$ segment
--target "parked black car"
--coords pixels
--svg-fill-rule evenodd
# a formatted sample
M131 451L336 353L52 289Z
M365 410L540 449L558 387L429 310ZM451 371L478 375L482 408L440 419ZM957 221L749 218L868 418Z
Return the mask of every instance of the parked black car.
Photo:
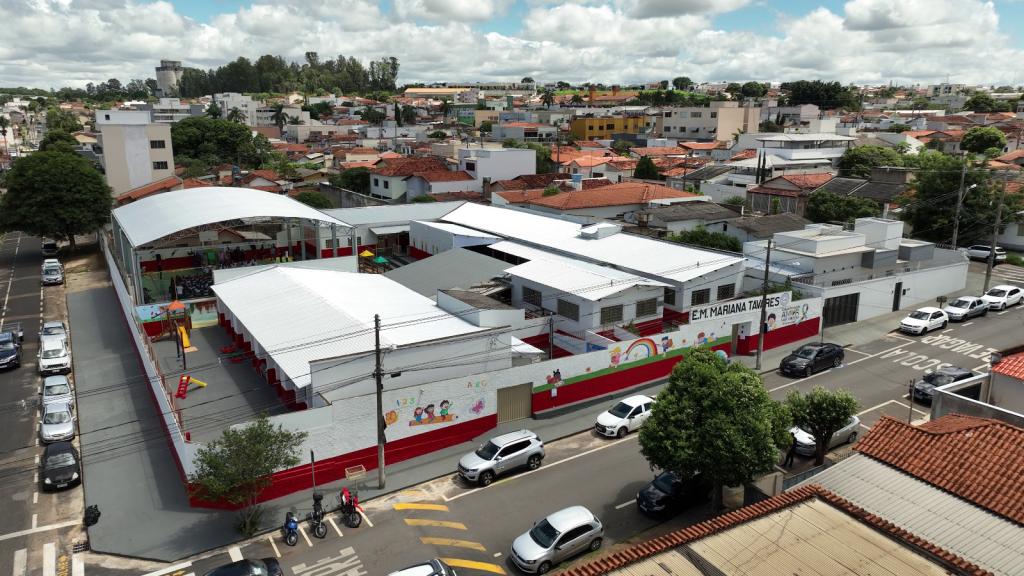
M922 379L914 384L913 393L913 397L915 401L931 404L933 397L935 388L966 379L975 375L972 371L956 366L948 366L924 375Z
M658 475L644 488L637 493L636 500L640 511L652 515L672 515L693 504L707 500L712 486L700 473L684 480L672 471L665 471Z
M270 557L257 560L245 559L221 566L206 573L204 576L283 576L283 572L277 559Z
M15 332L11 331L0 332L0 369L20 367L22 358L22 348Z
M843 362L845 354L842 347L833 343L823 343L819 344L805 344L781 360L779 371L785 375L800 376L804 377L812 375L816 372L840 366Z
M46 446L41 461L42 470L41 477L44 490L54 490L67 488L79 483L81 479L80 459L77 451L70 442L56 442Z

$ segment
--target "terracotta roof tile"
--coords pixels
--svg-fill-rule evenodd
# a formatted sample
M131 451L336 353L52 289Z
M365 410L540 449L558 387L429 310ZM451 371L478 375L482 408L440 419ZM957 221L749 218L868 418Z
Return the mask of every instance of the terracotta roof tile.
M710 150L722 147L724 143L716 142L682 142L678 144L680 147L692 150Z
M466 171L453 171L445 169L443 170L434 170L414 173L413 176L422 178L428 182L442 182L465 181L472 181L476 179Z
M630 153L640 157L645 156L650 156L687 155L691 152L687 149L676 146L678 147L634 147L629 149Z
M538 188L542 188L557 180L566 179L570 179L571 175L567 173L547 173L543 174L535 174L521 175L511 179L495 181L494 185L500 185L503 190L524 190Z
M157 193L173 190L179 188L182 184L182 179L176 176L171 176L164 179L152 182L136 188L126 191L115 198L115 203L119 204L138 200Z
M392 176L409 177L416 173L440 171L444 170L447 171L447 167L443 161L437 158L408 158L399 156L395 158L388 158L386 163L382 166L373 169L373 173L382 176Z
M1017 149L1019 150L1014 150L996 158L997 161L1010 163L1019 160L1024 160L1024 149Z
M731 157L728 161L736 161L753 158L757 156L757 149L748 149L741 152Z
M815 189L823 185L834 177L831 173L813 173L811 174L801 174L783 175L781 178L802 189Z
M1024 352L1019 352L1002 358L1000 362L991 367L991 372L1000 374L1019 379L1024 381Z
M1000 421L952 414L918 427L911 426L885 415L856 446L855 450L903 471L935 486L1018 523L1024 524L1024 446L1024 430Z
M580 209L613 206L623 206L637 204L645 204L653 200L694 197L695 194L677 190L668 187L640 182L623 182L589 189L568 191L555 195L531 198L527 203L562 210Z
M436 193L429 195L438 201L455 201L462 200L470 202L484 203L483 193L472 191L452 191L454 192Z

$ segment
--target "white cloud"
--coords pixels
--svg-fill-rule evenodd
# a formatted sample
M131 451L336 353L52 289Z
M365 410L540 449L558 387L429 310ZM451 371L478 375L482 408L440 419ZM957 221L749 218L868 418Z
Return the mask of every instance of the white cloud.
M0 85L60 86L107 80L151 77L161 58L183 60L187 65L214 67L244 55L252 59L269 52L300 61L307 50L316 50L324 60L342 54L366 60L392 54L401 60L400 82L514 79L529 75L543 81L593 81L623 83L661 80L683 75L699 80L782 80L804 78L836 79L845 82L933 82L951 74L961 83L1010 83L1024 54L1000 31L997 4L980 0L849 0L838 13L821 7L801 16L782 15L764 24L762 32L727 32L715 28L715 14L743 7L747 0L584 0L555 3L544 0L518 0L526 11L515 33L482 32L479 25L509 12L514 0L391 0L382 8L377 0L261 0L201 23L184 16L169 2L138 0L0 0L0 19L12 40L0 44Z

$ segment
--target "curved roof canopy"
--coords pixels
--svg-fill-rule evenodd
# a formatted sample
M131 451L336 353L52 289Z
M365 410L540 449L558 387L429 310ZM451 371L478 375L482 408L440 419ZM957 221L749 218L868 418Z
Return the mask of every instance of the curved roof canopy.
M347 228L352 227L337 219L286 196L252 189L233 187L198 187L154 195L115 209L112 214L133 246L142 246L177 232L204 225L231 220L254 218L296 218L333 224Z

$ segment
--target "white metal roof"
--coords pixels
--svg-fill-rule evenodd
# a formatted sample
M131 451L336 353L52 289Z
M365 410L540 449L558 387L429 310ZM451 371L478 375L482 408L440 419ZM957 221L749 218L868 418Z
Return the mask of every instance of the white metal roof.
M852 141L857 139L856 137L834 134L836 133L775 133L768 135L755 137L757 141L784 141L797 142L820 141Z
M578 262L571 263L541 259L537 259L505 270L511 275L519 277L592 301L598 301L606 297L636 286L659 286L666 287L670 285L610 268Z
M405 232L409 232L410 227L407 223L402 225L386 226L371 227L370 231L379 236L382 235L395 234Z
M466 203L441 218L441 220L480 230L549 252L600 264L607 264L624 271L640 274L653 279L684 282L744 261L742 257L699 249L683 245L625 233L613 234L603 238L583 238L579 236L582 226L573 222L512 209Z
M461 236L498 239L499 238L491 234L463 226L444 222L418 222L427 227L446 231L454 235Z
M203 225L238 219L265 218L296 218L316 221L348 227L345 223L286 196L252 189L233 187L198 187L153 195L113 210L112 214L133 246L142 246L179 231Z
M431 300L381 275L352 273L276 266L214 285L213 290L221 302L252 335L254 340L266 351L299 388L310 384L309 361L370 352L374 349L373 316L379 313L382 322L381 347L401 346L487 330L471 324L441 309Z
M437 219L462 205L464 201L418 203L372 206L353 208L330 209L324 210L324 213L353 226L368 224L380 225L405 223L415 220L432 220Z

